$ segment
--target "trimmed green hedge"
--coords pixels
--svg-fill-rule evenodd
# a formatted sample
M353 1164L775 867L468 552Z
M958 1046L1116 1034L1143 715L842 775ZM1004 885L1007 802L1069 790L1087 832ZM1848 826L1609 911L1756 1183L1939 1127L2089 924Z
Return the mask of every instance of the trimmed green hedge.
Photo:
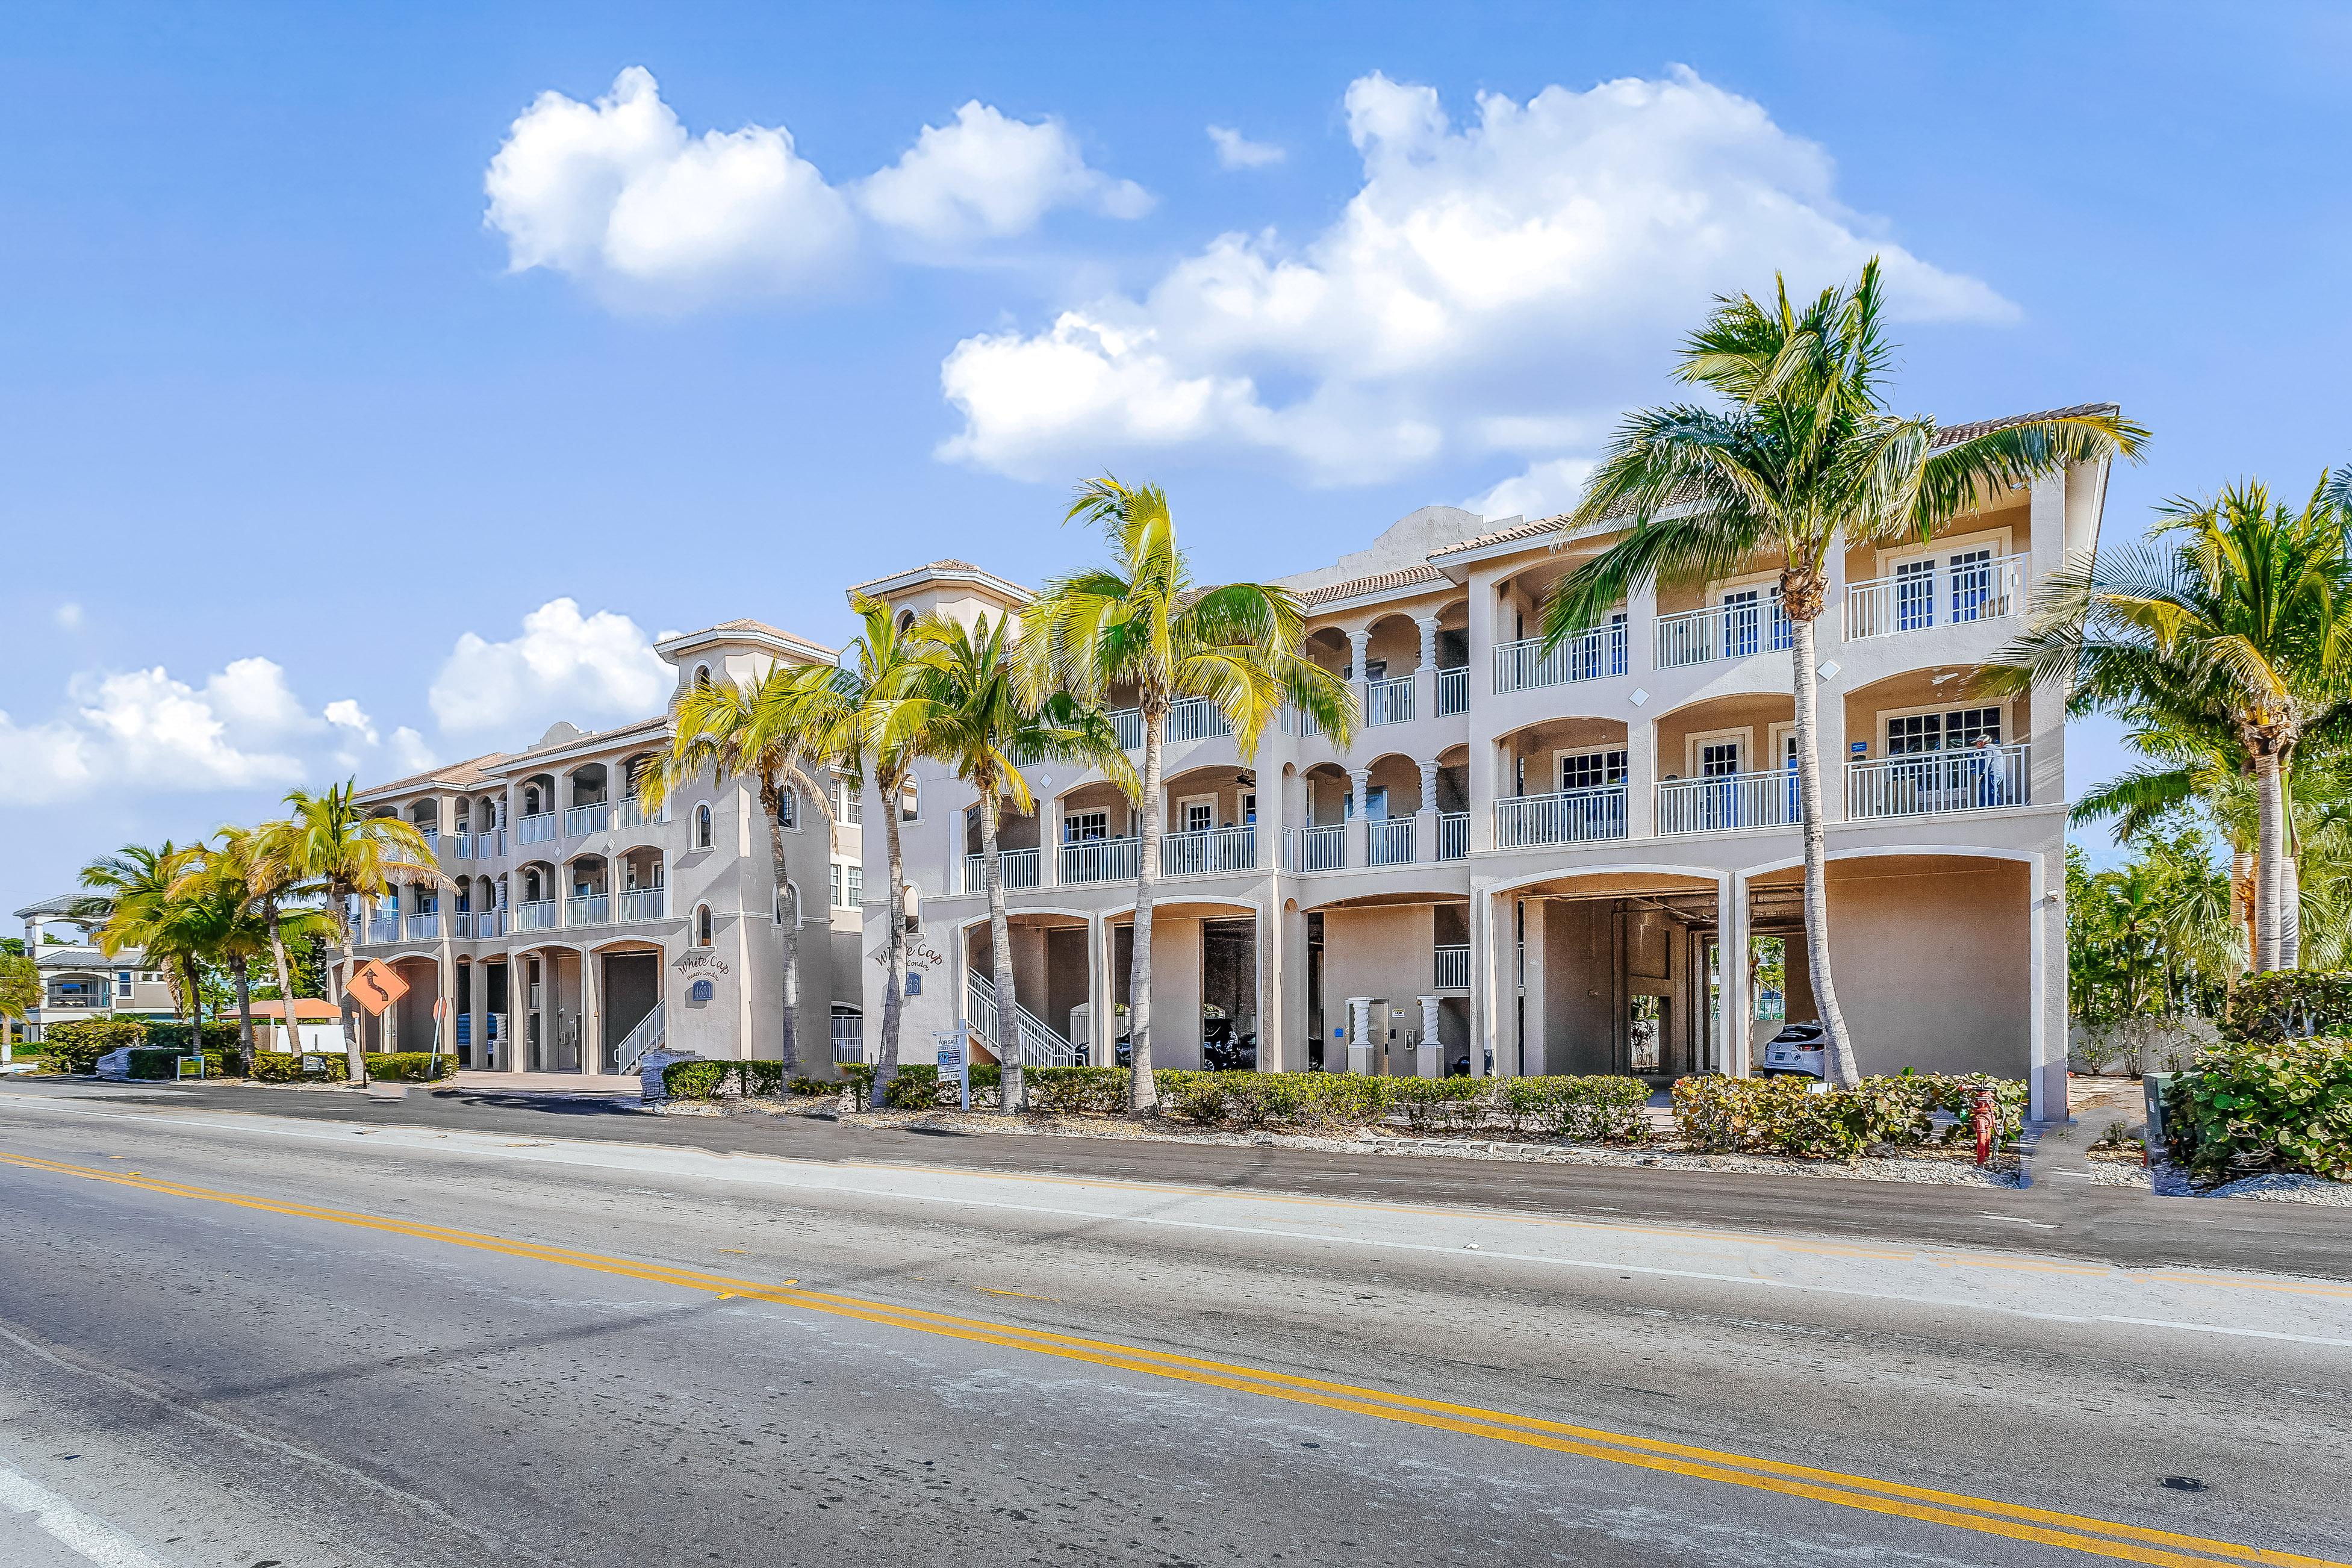
M432 1081L454 1076L457 1068L457 1059L451 1053L402 1052L398 1053L368 1053L362 1056L367 1075L372 1079L384 1081Z
M301 1054L279 1052L257 1051L253 1058L251 1076L255 1081L274 1083L306 1082ZM347 1061L343 1051L308 1054L320 1057L325 1069L323 1081L344 1081L347 1077Z
M958 1098L953 1079L942 1079L935 1063L903 1064L888 1087L886 1099L888 1108L919 1110L957 1107ZM1001 1070L999 1065L974 1063L969 1067L971 1101L973 1108L1000 1103Z
M137 1018L104 1018L68 1021L46 1026L41 1049L48 1070L86 1075L95 1073L98 1058L118 1048L141 1047L146 1041L147 1025Z
M787 1090L783 1064L775 1060L719 1060L690 1059L673 1062L664 1068L662 1080L665 1094L676 1099L709 1100L726 1094L774 1099ZM835 1092L840 1086L805 1078L793 1078L789 1085L794 1094Z
M152 1047L173 1049L182 1054L187 1054L194 1033L191 1024L183 1020L152 1021L146 1026L145 1045ZM209 1055L217 1052L236 1053L240 1046L240 1027L235 1020L207 1019L202 1026L203 1049Z
M2028 1088L2023 1081L1973 1076L1906 1074L1869 1079L1856 1089L1814 1091L1811 1079L1795 1077L1734 1079L1712 1075L1681 1079L1672 1087L1675 1118L1685 1142L1700 1151L1767 1152L1799 1158L1855 1161L1873 1147L1918 1147L1938 1136L1931 1112L1942 1110L1958 1119L1940 1133L1947 1144L1972 1136L1969 1121L1979 1088L1992 1089L1997 1115L1996 1143L2007 1143L2021 1131Z
M185 1052L178 1047L149 1046L132 1048L129 1061L129 1077L141 1080L173 1079L177 1077L177 1064ZM206 1078L233 1076L236 1066L236 1052L232 1049L207 1049L203 1053ZM188 1032L184 1028L180 1032L184 1041Z
M2352 1043L2339 1037L2225 1046L2208 1053L2195 1073L2182 1075L2168 1086L2165 1134L2173 1154L2202 1177L2217 1181L2262 1171L2301 1172L2337 1181L2352 1181Z
M2352 972L2284 970L2250 976L2230 996L2226 1017L2220 1022L2219 1030L2224 1044L2269 1043L2304 1037L2352 1034Z
M1114 1068L1026 1068L1021 1075L1031 1110L1054 1114L1122 1114L1128 1110L1129 1069Z

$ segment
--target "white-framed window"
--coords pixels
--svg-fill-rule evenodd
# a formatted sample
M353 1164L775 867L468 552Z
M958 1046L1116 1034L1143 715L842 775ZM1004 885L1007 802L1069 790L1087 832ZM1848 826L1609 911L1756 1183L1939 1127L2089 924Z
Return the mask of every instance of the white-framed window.
M114 992L118 1000L129 1000L132 994L133 980L133 970L120 970L114 973Z
M921 929L921 890L915 884L908 883L904 889L904 912L905 931L909 934L920 934Z
M697 666L693 679L694 686L698 689L707 689L712 685L710 668L706 664Z
M1188 833L1209 831L1216 826L1216 798L1213 795L1181 798L1177 804L1178 831Z
M852 863L845 866L845 900L847 907L856 908L862 906L863 899L863 871L862 865Z
M706 903L696 907L693 928L696 946L709 948L714 946L714 922L711 910Z
M1107 808L1066 813L1064 818L1064 842L1075 844L1103 841L1108 838L1109 815Z
M712 815L710 806L706 803L697 806L695 816L694 847L698 849L709 849L713 845Z
M1625 748L1558 752L1555 756L1559 791L1566 792L1620 784L1625 782L1628 752Z
M836 818L841 822L849 825L862 824L862 794L845 779L835 779L832 784Z
M1998 746L2003 740L2003 711L1999 705L1923 710L1885 716L1885 752L1891 756L1969 748L1980 735Z
M800 826L797 793L793 786L787 784L782 788L779 796L778 814L779 825L785 829L797 831Z
M914 822L919 820L920 807L920 788L919 780L909 777L903 782L899 792L901 822Z
M1685 776L1705 778L1731 776L1748 770L1753 752L1752 730L1744 727L1691 734L1685 741Z
M1241 797L1242 814L1242 820L1244 825L1255 826L1256 818L1256 795L1255 791L1243 793Z

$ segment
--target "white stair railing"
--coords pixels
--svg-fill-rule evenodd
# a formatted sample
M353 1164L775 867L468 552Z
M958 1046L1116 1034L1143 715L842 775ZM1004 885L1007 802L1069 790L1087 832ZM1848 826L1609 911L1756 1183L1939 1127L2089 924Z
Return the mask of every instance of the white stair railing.
M636 1072L646 1055L666 1044L666 1002L657 1000L649 1013L630 1032L616 1048L616 1070L622 1073Z
M1087 1065L1085 1051L1056 1032L1016 1002L1013 1009L1020 1038L1020 1057L1023 1067L1077 1067ZM993 983L978 973L968 974L967 1011L971 1027L985 1038L1002 1060L1004 1052L997 1046L999 1014Z

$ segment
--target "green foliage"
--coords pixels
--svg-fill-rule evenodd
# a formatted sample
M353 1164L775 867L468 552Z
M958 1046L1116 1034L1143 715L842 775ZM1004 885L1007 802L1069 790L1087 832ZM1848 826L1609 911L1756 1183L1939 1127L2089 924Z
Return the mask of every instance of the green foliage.
M128 1069L130 1079L141 1080L174 1079L178 1075L178 1063L185 1053L182 1047L133 1047L129 1059ZM205 1078L227 1077L236 1074L236 1056L234 1049L207 1048L203 1052Z
M1421 1079L1417 1078L1389 1079L1388 1104L1403 1114L1410 1129L1423 1132L1458 1131L1477 1126L1483 1111L1480 1080L1469 1078Z
M669 1097L709 1100L726 1095L767 1099L779 1098L788 1091L796 1095L823 1095L837 1093L842 1084L806 1077L793 1077L788 1084L782 1061L767 1059L742 1061L689 1059L669 1063L663 1070L663 1089Z
M1124 1069L1113 1068L1031 1068L1024 1070L1023 1079L1032 1110L1057 1115L1100 1114L1119 1115L1127 1110L1129 1073Z
M1643 1110L1651 1090L1641 1079L1602 1077L1486 1080L1467 1078L1427 1079L1322 1073L1201 1072L1162 1069L1154 1076L1163 1104L1171 1113L1202 1125L1252 1129L1282 1126L1313 1129L1374 1126L1400 1114L1415 1131L1440 1132L1475 1130L1491 1114L1502 1115L1514 1131L1587 1141L1641 1142L1650 1134Z
M145 1044L159 1048L170 1048L184 1053L189 1047L195 1030L188 1021L157 1020L147 1024ZM238 1049L240 1036L238 1024L233 1020L207 1019L202 1026L203 1047L208 1054L219 1052L233 1054Z
M1995 1097L1996 1143L2011 1141L2021 1128L2027 1090L2023 1081L1971 1076L1909 1074L1869 1079L1854 1089L1816 1091L1810 1079L1794 1077L1737 1079L1711 1075L1680 1079L1672 1088L1674 1114L1685 1142L1701 1152L1771 1153L1798 1158L1854 1161L1874 1147L1919 1147L1937 1137L1931 1112L1941 1110L1959 1119L1941 1134L1947 1143L1969 1135L1969 1120L1979 1089L1990 1089Z
M320 1062L322 1072L306 1074L302 1069L302 1054L279 1052L257 1051L252 1058L251 1078L256 1081L270 1083L289 1083L308 1081L344 1081L347 1077L347 1061L342 1052L309 1053Z
M375 1080L416 1082L432 1081L454 1076L457 1069L457 1058L450 1053L402 1052L365 1054L362 1058L368 1077Z
M912 1110L936 1108L941 1101L942 1086L936 1065L928 1064L901 1064L886 1091L886 1103L889 1108Z
M876 1064L866 1061L840 1064L839 1070L842 1079L853 1089L855 1105L870 1107L872 1100L872 1089L877 1069Z
M2249 977L2234 991L2228 1016L2221 1024L2221 1039L2230 1044L2269 1044L2311 1035L2338 1035L2352 1033L2352 973L2290 970L2271 972Z
M0 953L0 1018L22 1021L40 1000L41 987L37 967L34 960L22 954L21 941L17 941L16 951Z
M788 1089L793 1095L803 1097L828 1097L837 1095L843 1086L842 1081L824 1079L807 1076L795 1076L789 1080Z
M148 1025L136 1018L108 1018L72 1020L47 1026L41 1047L49 1071L87 1075L95 1072L98 1058L116 1049L143 1045Z
M728 1079L730 1064L719 1061L691 1059L670 1063L663 1069L662 1081L665 1093L671 1098L699 1100L716 1099Z
M2261 1171L2302 1172L2336 1181L2352 1181L2352 1042L2338 1038L2234 1044L2210 1052L2194 1074L2182 1075L2168 1087L2165 1133L2174 1153L2201 1176L2216 1181Z
M2139 1016L2216 1016L2223 1005L2227 982L2243 967L2242 932L2231 923L2229 877L2214 866L2214 844L2201 825L2191 825L2167 837L2151 833L2136 841L2132 858L2122 865L2093 873L2079 846L2070 846L2065 873L2070 994L2077 1016L2091 1025Z

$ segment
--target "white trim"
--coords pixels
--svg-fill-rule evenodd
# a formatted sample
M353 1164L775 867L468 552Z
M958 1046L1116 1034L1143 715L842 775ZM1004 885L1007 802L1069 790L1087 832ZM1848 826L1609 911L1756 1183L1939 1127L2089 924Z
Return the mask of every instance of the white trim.
M1893 576L1895 566L1924 559L1934 559L1940 567L1948 553L1960 553L1990 544L1996 559L2013 553L2011 547L2011 527L2004 525L1996 528L1936 538L1924 543L1913 542L1880 547L1875 552L1876 568L1873 577L1881 579Z
M1190 795L1178 797L1175 803L1175 818L1180 825L1185 822L1185 814L1189 806L1206 804L1209 811L1209 829L1213 830L1219 826L1220 795L1215 792L1204 795ZM1171 831L1183 832L1196 831L1187 826L1177 827Z
M1878 710L1872 741L1881 758L1888 755L1889 720L1934 714L1941 715L1990 708L2000 710L2003 745L2013 738L2011 698L1970 701L1954 700L1917 706Z
M1765 571L1745 574L1709 582L1706 590L1706 608L1720 608L1727 594L1759 589L1759 608L1762 608L1777 598L1782 569L1773 568Z
M1549 793L1565 791L1570 787L1563 782L1564 763L1568 759L1597 756L1605 759L1611 752L1622 752L1624 760L1621 784L1629 783L1631 778L1631 747L1629 742L1605 743L1598 746L1586 745L1557 748L1553 752ZM1434 809L1434 803L1424 803L1424 809Z
M1754 727L1750 725L1685 733L1685 779L1699 778L1699 755L1702 745L1728 740L1737 740L1739 750L1739 772L1745 773L1752 770L1754 748Z

